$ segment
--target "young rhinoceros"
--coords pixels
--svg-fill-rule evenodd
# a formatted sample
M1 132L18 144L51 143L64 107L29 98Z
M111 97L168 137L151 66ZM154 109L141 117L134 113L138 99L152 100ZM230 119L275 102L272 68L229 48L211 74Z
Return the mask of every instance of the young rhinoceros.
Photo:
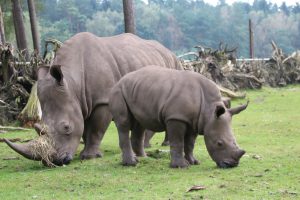
M222 101L221 96L216 84L198 73L186 71L181 71L166 69L156 66L150 66L125 75L111 90L109 106L118 130L119 138L119 144L122 151L122 164L132 166L137 165L137 160L135 156L145 156L144 147L144 128L158 132L163 131L167 131L169 139L171 151L171 162L170 166L174 168L178 167L182 168L199 163L193 155L195 140L198 134L203 134L208 152L211 157L219 167L223 168L234 167L238 165L240 159L245 152L238 147L231 128L231 117L236 114L247 108L247 104L234 108L227 109ZM131 140L128 134L131 129Z

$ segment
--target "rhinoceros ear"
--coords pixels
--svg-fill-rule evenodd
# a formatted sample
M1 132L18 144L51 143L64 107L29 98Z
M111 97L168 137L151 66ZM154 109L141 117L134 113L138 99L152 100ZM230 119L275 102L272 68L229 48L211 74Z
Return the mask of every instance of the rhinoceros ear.
M223 106L219 105L217 105L215 110L215 114L216 118L218 118L227 111L225 109Z
M38 69L37 74L38 80L42 79L48 74L50 67L51 66L39 66Z
M63 85L63 74L61 70L61 65L53 65L52 67L51 65L50 72L51 76L56 79L56 80L59 85Z
M227 109L231 108L231 99L227 97L222 97L221 100L222 100L224 104Z

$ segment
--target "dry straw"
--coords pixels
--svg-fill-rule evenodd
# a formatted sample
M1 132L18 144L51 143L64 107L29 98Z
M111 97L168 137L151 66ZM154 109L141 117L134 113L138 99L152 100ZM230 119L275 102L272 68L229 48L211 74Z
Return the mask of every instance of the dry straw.
M54 167L56 166L53 162L53 158L57 153L57 152L54 147L54 142L49 136L45 135L42 135L36 139L31 141L30 147L34 157L41 157L43 163L44 161L48 166L52 167Z

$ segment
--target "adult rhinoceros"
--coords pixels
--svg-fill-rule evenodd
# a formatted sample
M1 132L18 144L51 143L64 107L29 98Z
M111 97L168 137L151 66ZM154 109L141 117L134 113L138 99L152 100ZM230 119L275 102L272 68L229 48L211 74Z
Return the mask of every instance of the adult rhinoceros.
M193 155L195 140L198 134L203 134L207 149L211 157L219 167L224 168L237 166L245 151L240 149L237 144L231 129L231 120L233 115L237 114L246 108L248 104L228 109L225 105L221 96L220 92L215 83L201 75L194 72L172 70L154 66L149 66L126 75L115 85L111 92L109 106L118 130L120 147L122 151L122 165L137 165L137 160L135 156L145 156L143 141L144 128L154 131L167 131L171 150L171 167L186 167L190 164L198 164L197 160ZM128 135L131 129L131 141Z
M82 136L84 143L84 148L80 155L81 159L86 159L100 157L99 145L112 118L108 108L108 96L111 89L121 77L130 72L134 71L147 65L159 65L163 67L181 70L182 68L175 55L156 41L145 40L131 34L123 34L111 37L98 37L90 33L79 33L66 41L58 51L55 59L51 67L40 67L38 73L38 97L40 101L42 110L42 121L46 125L47 129L46 135L53 141L54 152L48 156L55 165L67 164L71 161L80 142ZM7 140L6 143L17 152L27 158L35 160L43 160L42 156L33 152L31 147L32 143L24 144L14 144ZM46 132L41 130L40 125L35 125L39 132Z

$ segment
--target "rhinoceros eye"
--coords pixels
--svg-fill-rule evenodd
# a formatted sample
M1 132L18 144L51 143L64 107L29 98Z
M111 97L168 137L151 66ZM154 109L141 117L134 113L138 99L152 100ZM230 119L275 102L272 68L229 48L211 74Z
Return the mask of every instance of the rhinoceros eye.
M223 143L220 139L218 142L217 140L217 145L220 147L224 146L223 145Z

